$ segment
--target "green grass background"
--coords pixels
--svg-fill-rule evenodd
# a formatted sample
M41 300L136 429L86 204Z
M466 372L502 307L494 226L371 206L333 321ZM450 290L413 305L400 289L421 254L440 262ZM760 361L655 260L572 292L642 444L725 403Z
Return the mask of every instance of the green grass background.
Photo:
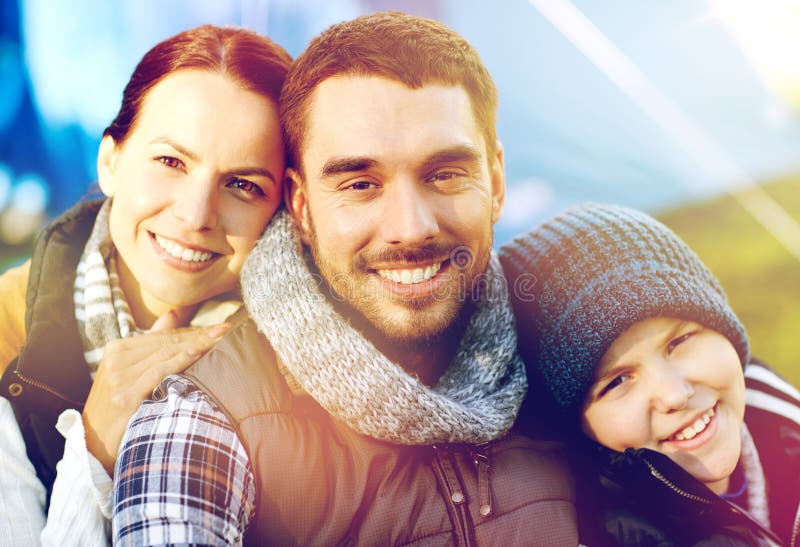
M746 327L751 342L751 353L765 361L795 386L800 387L800 261L785 248L732 197L726 196L704 203L696 204L663 214L658 217L686 241L719 279L728 295L732 307ZM763 187L796 221L800 222L800 176L765 183Z

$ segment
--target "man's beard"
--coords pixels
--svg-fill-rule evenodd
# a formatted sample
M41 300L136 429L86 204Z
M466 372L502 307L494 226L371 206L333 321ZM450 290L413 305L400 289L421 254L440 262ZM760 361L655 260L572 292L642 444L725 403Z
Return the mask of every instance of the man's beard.
M374 294L362 295L356 286L358 277L368 277L368 263L378 261L382 263L402 261L408 264L421 263L446 256L454 256L453 245L432 244L418 249L387 249L379 252L370 257L361 254L351 261L347 271L337 271L321 251L313 219L309 214L308 244L314 261L313 268L320 274L326 295L340 314L345 317L368 338L383 346L388 343L393 348L414 352L425 351L454 336L459 340L472 314L476 297L476 282L482 275L488 263L491 245L471 265L471 275L460 275L452 263L451 275L457 275L458 283L451 283L438 293L425 298L403 300L402 307L415 316L399 329L397 321L387 313L385 300L379 291L384 291L381 284L369 283L369 287L376 287ZM436 316L428 318L424 317L424 310L443 300L452 300L455 305L447 307Z

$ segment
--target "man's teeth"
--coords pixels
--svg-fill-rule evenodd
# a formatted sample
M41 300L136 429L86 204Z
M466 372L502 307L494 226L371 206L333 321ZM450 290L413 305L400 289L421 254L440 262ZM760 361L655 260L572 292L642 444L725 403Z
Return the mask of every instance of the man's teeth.
M159 246L172 256L185 261L194 262L203 262L212 258L213 253L205 252L186 248L172 241L155 234L155 239Z
M715 413L713 408L711 408L693 423L685 428L674 436L674 439L679 441L691 439L704 430Z
M378 275L397 283L406 284L417 284L429 280L438 272L441 267L441 263L437 263L424 268L406 269L385 269L377 270Z

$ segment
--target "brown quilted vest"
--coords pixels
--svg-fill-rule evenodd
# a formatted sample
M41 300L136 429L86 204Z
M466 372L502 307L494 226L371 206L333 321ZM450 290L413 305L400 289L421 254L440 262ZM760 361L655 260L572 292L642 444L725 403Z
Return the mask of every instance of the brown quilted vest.
M578 545L571 484L553 446L512 435L486 445L400 446L366 437L338 422L309 396L290 386L270 345L248 318L239 322L214 348L185 374L218 403L238 430L254 470L257 493L256 511L247 530L245 543L254 545Z

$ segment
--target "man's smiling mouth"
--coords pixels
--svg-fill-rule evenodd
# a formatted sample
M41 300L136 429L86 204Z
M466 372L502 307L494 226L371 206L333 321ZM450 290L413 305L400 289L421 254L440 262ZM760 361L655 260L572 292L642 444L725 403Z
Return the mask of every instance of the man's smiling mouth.
M413 268L407 269L380 269L376 270L377 274L381 277L396 283L408 285L421 283L429 280L435 276L442 267L443 263L437 263L424 267Z

